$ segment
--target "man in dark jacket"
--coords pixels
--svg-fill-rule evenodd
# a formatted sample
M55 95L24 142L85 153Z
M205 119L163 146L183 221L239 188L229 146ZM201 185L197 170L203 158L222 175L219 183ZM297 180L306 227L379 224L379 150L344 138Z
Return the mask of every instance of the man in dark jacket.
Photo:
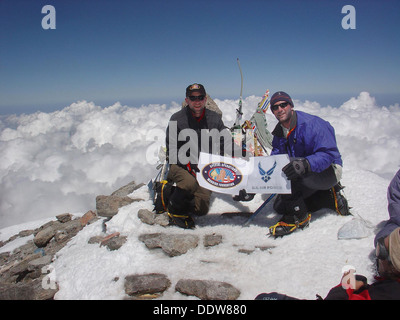
M184 228L193 228L195 224L191 214L200 215L204 215L208 213L211 191L199 186L196 176L199 152L202 151L209 153L216 153L220 154L225 146L223 136L227 137L232 144L231 134L224 124L220 114L206 108L207 96L204 86L200 84L192 84L186 88L186 100L187 106L171 116L167 130L166 137L167 154L169 160L170 168L167 179L177 185L169 200L168 207L168 214L170 218L170 222ZM203 134L208 132L215 128L217 133L217 138L213 140L213 135Z
M308 226L312 212L325 207L333 209L342 215L349 215L348 203L340 191L342 188L339 182L342 174L342 159L336 143L334 128L326 121L318 117L299 111L295 111L293 101L287 93L280 91L271 96L271 110L279 122L272 133L274 137L272 142L273 148L271 155L280 154L288 154L291 162L282 170L291 182L292 191L291 195L280 195L275 199L274 209L283 216L279 222L270 228L270 233L275 236L283 236L291 233L297 229Z

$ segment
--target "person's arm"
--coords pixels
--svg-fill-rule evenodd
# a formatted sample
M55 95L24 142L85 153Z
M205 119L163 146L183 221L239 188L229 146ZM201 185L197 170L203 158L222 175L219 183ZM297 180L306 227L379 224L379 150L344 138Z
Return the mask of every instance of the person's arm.
M327 122L317 122L312 125L305 128L304 136L308 139L305 142L306 153L309 154L306 158L310 165L310 170L313 172L321 172L325 170L332 164L334 160L340 156L337 146L335 134L333 127Z
M388 210L389 212L390 220L399 226L400 226L400 170L399 170L394 177L391 182L388 188L387 194L388 202Z
M349 286L346 290L343 285L343 280L349 273L344 273L340 284L331 289L327 295L324 300L369 300L371 299L368 292L368 287L367 280L364 276L360 275L355 275L355 287L353 288L350 287L350 282L347 283Z

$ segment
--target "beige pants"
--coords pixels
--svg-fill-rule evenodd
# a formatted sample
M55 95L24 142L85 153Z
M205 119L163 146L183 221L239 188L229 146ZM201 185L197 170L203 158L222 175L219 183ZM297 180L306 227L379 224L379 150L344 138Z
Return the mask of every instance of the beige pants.
M212 192L200 186L199 185L195 177L186 170L179 166L171 163L167 179L175 183L177 187L187 191L194 196L194 214L199 215L203 215L207 214L209 210L209 206L210 198Z

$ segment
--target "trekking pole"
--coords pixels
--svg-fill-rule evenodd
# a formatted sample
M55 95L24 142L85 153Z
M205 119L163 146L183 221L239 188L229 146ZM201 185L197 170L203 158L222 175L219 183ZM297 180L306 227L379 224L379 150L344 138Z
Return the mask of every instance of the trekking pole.
M264 202L249 218L244 224L244 226L248 225L262 210L274 197L277 194L271 194Z

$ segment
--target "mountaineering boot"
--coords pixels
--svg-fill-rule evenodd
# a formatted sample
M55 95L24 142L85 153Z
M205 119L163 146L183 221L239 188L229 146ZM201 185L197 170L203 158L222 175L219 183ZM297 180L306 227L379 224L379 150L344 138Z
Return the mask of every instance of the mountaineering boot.
M163 180L155 183L155 188L156 196L154 204L155 206L154 211L155 209L156 214L161 214L167 211L167 208L171 194L174 192L175 187L172 183L167 181L168 180Z
M190 215L186 214L178 215L180 214L173 214L169 212L167 212L168 216L170 220L170 225L175 225L182 228L187 229L193 229L195 228L195 224L193 219Z
M191 199L190 194L186 191L180 188L176 187L170 198L168 205L168 209L167 213L170 221L170 225L175 225L182 228L187 229L194 229L195 225L193 218L189 215L189 211L191 206Z
M309 225L311 218L311 214L307 213L304 213L300 215L287 215L282 218L278 223L270 227L269 228L270 235L277 237L282 236L284 236L290 234L296 230L297 229L303 229Z
M276 224L270 227L269 228L270 235L277 237L287 235L293 232L297 229L303 229L308 226L311 218L311 214L309 213L306 205L303 199L299 198L294 200L287 200L282 198L281 201L282 201L281 206L285 205L286 211L281 220Z
M332 188L332 193L334 197L334 203L336 212L340 215L345 216L351 215L350 208L348 205L348 201L347 200L344 196L342 192L342 191L345 188L339 183Z
M347 200L343 194L342 190L344 189L339 182L338 184L331 188L327 190L319 190L313 194L309 197L304 200L310 212L314 212L319 210L323 208L327 208L336 211L340 215L344 216L351 215L350 208L348 204Z

